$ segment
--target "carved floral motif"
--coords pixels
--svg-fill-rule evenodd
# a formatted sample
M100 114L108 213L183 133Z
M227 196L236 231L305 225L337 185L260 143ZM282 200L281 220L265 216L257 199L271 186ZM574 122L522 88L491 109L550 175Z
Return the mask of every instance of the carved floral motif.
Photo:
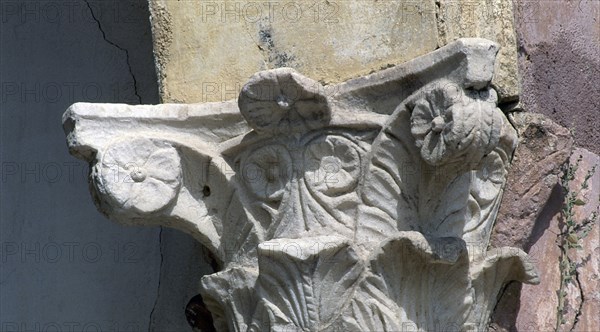
M254 75L242 89L238 101L241 113L256 131L261 133L276 132L287 133L316 128L329 121L330 115L330 109L322 86L317 82L300 75L289 68L281 68L268 71L260 72Z
M65 123L75 124L68 137L72 152L95 163L93 182L101 210L125 223L163 223L191 233L213 252L223 268L217 273L201 277L201 293L219 331L483 331L501 287L510 280L537 283L536 271L524 252L513 248L488 248L489 237L496 215L517 135L497 106L497 96L490 84L497 45L483 39L463 39L404 65L333 86L334 95L325 95L323 86L286 67L255 74L241 91L238 102L187 106L162 105L142 116L123 105L74 104L65 115ZM114 167L132 181L122 182L108 176ZM224 119L222 123L210 122L214 117Z
M464 91L452 83L443 81L438 83L420 99L415 103L411 117L411 131L416 140L415 144L421 149L421 155L424 160L433 165L437 165L455 160L462 157L462 162L470 160L477 160L491 151L497 144L503 124L503 113L496 107L497 99L497 93L492 88L476 91Z
M181 165L179 155L175 148L168 143L160 141L141 138L133 138L131 139L123 139L110 145L104 153L101 162L92 170L98 183L97 187L105 189L103 193L117 205L124 209L130 209L143 213L152 213L164 207L173 201L177 194L181 183Z

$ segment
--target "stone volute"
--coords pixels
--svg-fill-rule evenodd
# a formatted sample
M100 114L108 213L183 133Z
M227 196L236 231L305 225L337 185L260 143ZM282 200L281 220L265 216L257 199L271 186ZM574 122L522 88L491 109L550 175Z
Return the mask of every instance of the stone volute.
M200 291L219 331L484 331L500 290L509 280L536 283L539 278L524 252L514 248L488 248L490 233L496 217L511 157L517 143L516 133L498 106L498 96L491 84L498 45L485 39L461 39L406 63L335 85L325 86L287 67L256 73L243 88L237 100L198 104L131 105L76 103L66 111L63 121L71 154L91 162L91 191L100 211L117 222L133 225L162 225L177 228L193 236L219 259L220 272L201 277Z

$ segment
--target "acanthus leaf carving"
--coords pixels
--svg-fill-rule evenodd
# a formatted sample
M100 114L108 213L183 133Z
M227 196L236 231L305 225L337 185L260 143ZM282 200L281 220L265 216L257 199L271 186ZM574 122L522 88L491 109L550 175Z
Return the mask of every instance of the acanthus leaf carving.
M63 118L71 152L93 163L92 184L100 209L111 218L127 224L164 224L190 233L213 253L222 269L202 278L201 291L218 329L226 331L276 331L443 330L451 327L463 331L485 328L493 302L503 284L511 280L536 283L536 273L523 252L487 248L517 136L497 104L497 94L490 85L497 45L484 39L463 39L402 65L336 85L324 86L287 67L256 73L243 88L237 101L204 104L143 106L74 104ZM119 178L108 176L113 163Z
M272 316L285 317L281 320L269 322L269 326L262 326L261 330L278 329L293 326L305 331L320 331L332 324L334 319L339 317L341 310L345 305L361 275L362 269L357 253L353 250L349 241L341 237L333 236L322 236L299 239L281 239L269 241L259 245L259 268L260 272L257 291L261 299L260 305ZM290 284L288 280L295 280L298 282Z
M397 235L384 243L371 259L369 270L370 277L365 279L358 291L376 294L373 299L380 299L376 305L379 311L383 311L382 306L392 307L394 315L392 320L399 330L420 330L433 331L451 328L457 329L467 324L467 318L473 303L473 290L468 276L469 262L467 249L464 241L458 238L428 238L417 232L398 232ZM381 320L377 325L386 325L391 323ZM371 322L362 327L363 331L368 328ZM365 323L356 321L360 326ZM366 299L370 296L365 294Z

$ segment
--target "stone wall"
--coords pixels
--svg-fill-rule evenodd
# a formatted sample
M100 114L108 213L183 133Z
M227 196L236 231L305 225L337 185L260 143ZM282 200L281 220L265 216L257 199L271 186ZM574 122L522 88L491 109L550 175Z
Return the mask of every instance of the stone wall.
M492 319L491 329L495 331L565 330L580 331L595 331L600 329L596 316L600 312L598 251L600 239L598 217L600 210L598 195L600 188L599 133L598 129L600 90L596 83L600 78L600 3L596 1L518 1L514 3L522 94L519 108L528 112L537 112L547 116L515 114L514 118L521 127L521 144L516 153L513 167L492 241L493 245L511 244L523 248L535 259L541 273L541 284L537 286L508 285ZM576 168L575 176L567 186L563 185L564 169ZM565 202L575 193L580 201L565 212ZM588 188L581 188L585 178L595 167L595 173L588 180ZM589 233L583 238L579 232L589 224ZM575 223L574 230L566 226L569 219ZM566 261L572 264L572 269L565 268ZM568 247L577 244L579 249Z
M600 132L597 127L600 120L600 88L597 83L600 79L600 2L592 0L572 1L555 1L537 0L531 1L515 0L515 23L518 39L519 67L522 84L521 104L524 110L545 114L562 126L571 129L574 133L576 144L587 149L596 154L600 154Z
M497 65L494 83L503 102L514 100L519 92L517 72L515 37L511 0L487 1L442 0L438 1L389 0L377 1L290 1L286 2L224 1L195 2L189 1L150 0L158 74L162 101L191 103L234 99L248 77L257 71L281 67L292 67L307 76L328 84L337 83L413 59L461 37L482 37L497 41L502 47Z
M492 247L513 246L523 249L530 254L539 269L541 284L534 286L511 283L507 285L498 303L490 325L492 331L549 331L553 330L594 331L600 329L596 316L600 306L598 283L600 272L598 252L600 247L598 216L600 212L600 158L587 150L573 147L573 139L568 129L560 126L541 114L525 112L511 114L512 120L519 132L520 142L514 157L503 199L491 241Z

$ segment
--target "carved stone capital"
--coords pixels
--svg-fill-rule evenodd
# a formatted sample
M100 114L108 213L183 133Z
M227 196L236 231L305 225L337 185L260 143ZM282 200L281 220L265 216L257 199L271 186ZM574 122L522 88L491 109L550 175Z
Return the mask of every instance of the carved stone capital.
M516 133L497 104L497 93L491 85L498 45L483 39L462 39L412 61L336 85L324 86L287 67L256 73L243 88L237 101L201 104L141 106L77 103L68 108L63 120L71 153L92 163L91 188L100 212L123 224L171 226L191 234L216 256L222 270L201 278L201 292L219 331L484 331L499 290L509 280L537 283L537 273L524 252L514 248L488 248L490 233L496 217L509 164L517 142Z

